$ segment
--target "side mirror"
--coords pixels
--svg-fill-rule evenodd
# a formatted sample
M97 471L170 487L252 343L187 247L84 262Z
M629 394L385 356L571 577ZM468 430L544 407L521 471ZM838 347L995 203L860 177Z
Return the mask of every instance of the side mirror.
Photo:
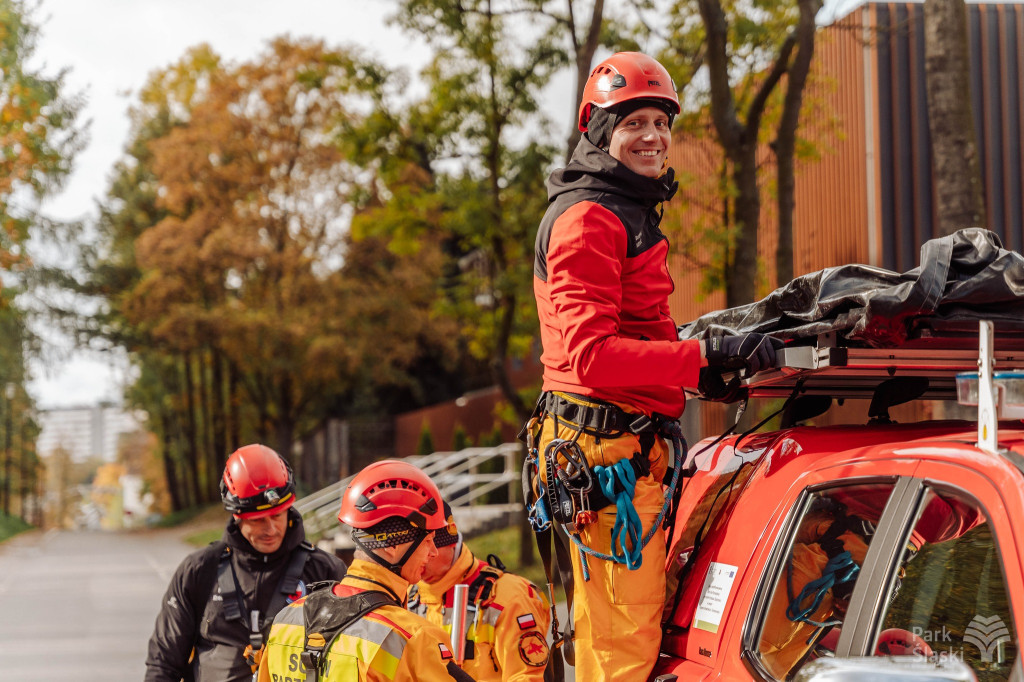
M976 682L977 678L971 668L964 662L955 658L943 658L936 660L913 656L885 657L831 658L818 659L803 667L796 676L795 682L860 682L864 680L872 680L890 682Z

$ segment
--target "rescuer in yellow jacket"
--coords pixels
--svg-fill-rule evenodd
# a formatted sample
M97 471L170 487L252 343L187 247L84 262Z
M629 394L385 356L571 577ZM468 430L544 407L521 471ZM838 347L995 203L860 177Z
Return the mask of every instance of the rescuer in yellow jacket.
M369 465L352 480L343 497L339 520L350 527L358 549L344 580L315 590L281 611L273 623L257 675L258 682L465 682L473 679L456 666L443 629L404 609L408 586L424 577L427 561L438 553L433 543L433 531L446 526L439 491L427 475L408 463L391 460Z
M446 501L444 508L449 525L433 535L438 555L428 561L424 578L410 590L408 609L443 627L450 639L452 626L454 585L468 585L469 605L467 614L465 659L461 667L479 682L539 682L543 680L549 652L546 636L550 622L550 606L537 587L524 578L505 571L497 557L490 556L488 561L478 559L464 543L454 521L450 507Z

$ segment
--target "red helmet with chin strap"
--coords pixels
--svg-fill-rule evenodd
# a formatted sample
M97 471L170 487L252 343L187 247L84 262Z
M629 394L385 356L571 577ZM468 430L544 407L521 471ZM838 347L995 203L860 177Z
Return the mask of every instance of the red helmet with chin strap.
M295 486L291 469L285 460L273 450L261 444L251 444L238 449L228 458L219 488L224 506L237 519L253 519L275 514L290 508L295 500Z
M440 492L432 480L422 471L409 463L398 460L383 460L366 467L351 480L344 494L338 518L343 523L355 529L369 529L391 517L400 517L423 531L433 531L447 526Z
M679 100L672 79L663 65L654 58L639 52L619 52L606 59L593 69L586 83L579 111L578 127L581 132L587 131L593 107L607 108L630 100L643 99L661 100L673 117L680 112Z

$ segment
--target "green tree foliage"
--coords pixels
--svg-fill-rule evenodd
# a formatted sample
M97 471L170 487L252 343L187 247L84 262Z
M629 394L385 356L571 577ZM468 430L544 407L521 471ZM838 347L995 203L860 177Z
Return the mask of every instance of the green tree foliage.
M73 157L81 146L80 131L74 124L81 105L81 98L67 95L64 83L65 71L50 76L27 66L35 50L38 31L27 5L19 0L0 0L0 269L7 270L26 263L23 246L34 219L23 200L29 196L42 197L55 189L70 171Z
M728 307L753 301L758 293L758 246L763 182L759 175L759 150L769 141L777 157L780 224L780 244L776 259L784 264L777 276L788 281L792 274L793 160L798 148L796 133L814 48L814 18L821 5L818 0L742 3L713 0L684 0L673 5L670 45L664 57L678 83L686 86L688 110L707 112L702 116L684 116L682 122L700 125L709 118L723 157L720 185L721 223L708 230L718 248L711 282L724 286ZM781 100L773 102L773 93L785 79L787 89ZM766 123L775 122L775 131L768 131ZM694 79L702 71L707 78Z
M353 228L356 235L372 234L386 238L393 249L416 249L424 242L442 243L449 259L443 295L437 299L437 311L458 321L469 352L489 364L492 377L522 419L529 411L508 377L509 358L525 356L537 329L532 294L532 250L536 226L547 202L542 186L555 151L535 132L518 145L511 138L530 124L541 130L537 95L566 58L549 31L524 45L516 42L505 18L486 0L455 5L439 0L410 0L400 3L396 19L405 29L424 35L437 49L437 56L422 75L428 94L421 101L396 105L386 95L395 88L387 74L380 70L374 87L377 110L358 130L346 131L342 145L380 161L379 176L392 198L358 216Z
M418 439L416 451L417 455L428 455L432 454L436 451L430 427L428 422L424 421L422 425Z
M0 0L0 270L4 275L0 297L0 395L3 433L0 502L5 513L16 511L27 521L30 496L38 503L37 492L41 466L34 447L39 428L30 416L35 407L24 388L27 378L27 358L38 349L38 340L32 335L17 300L24 289L24 272L30 264L24 247L31 227L42 228L44 236L58 226L36 215L31 205L56 189L71 170L72 159L81 146L81 130L75 125L82 98L67 94L64 71L51 75L30 66L39 32L32 15L32 7L18 0Z

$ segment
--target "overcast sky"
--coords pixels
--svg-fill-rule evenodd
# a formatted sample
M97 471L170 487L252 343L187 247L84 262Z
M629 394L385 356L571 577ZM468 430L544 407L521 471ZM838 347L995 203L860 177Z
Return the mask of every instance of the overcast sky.
M148 74L179 59L188 47L205 42L226 60L239 61L256 56L273 36L318 37L335 46L355 44L392 66L414 66L426 60L428 49L384 22L395 4L382 0L43 0L34 20L42 28L33 63L45 65L45 74L69 66L68 89L84 93L87 103L81 118L89 121L89 145L77 156L74 172L62 193L45 203L43 212L55 218L76 219L92 217L96 212L96 202L104 195L112 166L121 155L128 131L127 111ZM76 353L67 360L48 352L46 361L32 364L35 379L29 387L41 407L88 405L104 399L120 403L123 363L114 358Z

